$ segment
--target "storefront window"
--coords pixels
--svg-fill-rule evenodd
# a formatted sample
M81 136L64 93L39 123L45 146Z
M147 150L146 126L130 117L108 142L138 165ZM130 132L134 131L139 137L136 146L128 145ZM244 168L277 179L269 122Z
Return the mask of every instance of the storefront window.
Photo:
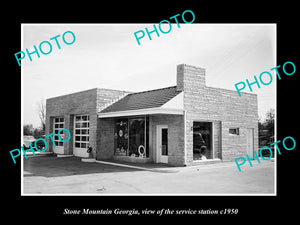
M116 119L115 122L115 155L118 155L134 157L149 157L149 153L148 149L149 143L149 120L145 116L140 118L132 118Z
M115 145L115 155L121 155L125 156L128 155L128 119L117 119L115 122L115 131L114 135Z
M143 118L139 118L137 119L130 119L129 122L129 156L140 156L140 155L145 157L145 119Z
M193 159L196 160L202 160L211 159L213 158L212 143L212 123L210 122L193 122Z

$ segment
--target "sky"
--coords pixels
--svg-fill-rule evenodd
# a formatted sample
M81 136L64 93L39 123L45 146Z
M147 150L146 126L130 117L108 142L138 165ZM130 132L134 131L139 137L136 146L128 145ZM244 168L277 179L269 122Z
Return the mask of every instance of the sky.
M179 29L176 24L172 24L172 30L166 34L160 33L159 38L155 33L151 33L152 41L146 36L140 40L141 46L137 43L134 33L147 27L151 32L154 24L22 24L22 41L20 51L34 51L34 44L37 48L42 41L49 41L52 45L52 52L47 55L40 54L40 58L35 54L31 55L32 61L26 56L22 61L21 71L22 83L22 114L23 124L31 124L35 127L41 126L38 114L38 102L52 97L95 88L106 88L136 92L172 86L176 85L176 66L180 64L188 64L206 69L206 86L235 90L234 84L245 80L254 81L254 75L259 76L262 71L270 71L275 79L275 72L269 70L276 66L276 24L186 24L182 22ZM262 85L260 89L253 85L253 93L258 94L258 109L259 117L264 118L267 111L271 108L275 108L275 98L276 78L272 83L266 86ZM75 34L76 40L72 45L66 45L62 39L62 35L67 31L71 31ZM57 48L55 41L49 39L58 35L61 49ZM65 35L66 39L69 43L72 39L70 35ZM47 44L43 44L43 50L47 52ZM251 92L246 88L244 92Z

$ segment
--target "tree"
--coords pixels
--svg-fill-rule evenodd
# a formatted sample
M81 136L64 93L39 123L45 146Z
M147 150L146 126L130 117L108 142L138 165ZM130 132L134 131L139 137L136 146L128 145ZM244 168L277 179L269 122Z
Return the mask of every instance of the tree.
M275 114L275 110L272 108L270 109L269 110L266 114L266 121L270 121L273 120L274 122Z
M274 136L274 123L275 115L275 111L274 109L270 109L266 114L266 119L264 123L264 129L268 131L271 136Z
M270 146L274 141L274 125L275 115L275 111L274 109L270 109L266 114L266 119L262 122L260 119L258 123L259 133L259 147L261 148L264 146L269 146L272 150L274 146ZM264 156L268 156L267 155L263 153ZM268 153L270 152L268 151L264 151ZM273 155L274 157L274 154Z
M33 135L35 139L44 138L45 131L40 128L35 128L33 131Z
M33 135L33 130L34 132L33 125L31 124L27 124L29 125L23 125L23 135Z
M42 99L37 103L38 105L38 113L41 123L41 130L44 131L45 131L46 115L46 107L45 103L43 99Z

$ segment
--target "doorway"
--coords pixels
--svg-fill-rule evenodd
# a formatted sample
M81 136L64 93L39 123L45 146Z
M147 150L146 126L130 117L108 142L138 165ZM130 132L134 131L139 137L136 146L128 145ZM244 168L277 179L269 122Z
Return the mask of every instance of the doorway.
M54 137L54 144L56 145L53 145L53 152L57 154L64 154L64 145L62 141L58 138L58 131L63 128L64 128L64 117L55 117L53 123L53 130L55 134ZM61 132L60 136L63 140L63 135Z
M166 125L157 125L157 147L156 154L157 152L156 162L161 163L168 163L168 126Z
M193 160L202 160L213 159L213 155L212 136L212 122L200 122L194 121L193 124Z
M89 153L87 153L87 150L89 146L89 115L75 115L74 118L74 137L73 154L74 156L83 157L89 157Z
M253 128L249 128L248 127L246 136L247 140L247 153L250 158L253 158L254 154L254 130Z

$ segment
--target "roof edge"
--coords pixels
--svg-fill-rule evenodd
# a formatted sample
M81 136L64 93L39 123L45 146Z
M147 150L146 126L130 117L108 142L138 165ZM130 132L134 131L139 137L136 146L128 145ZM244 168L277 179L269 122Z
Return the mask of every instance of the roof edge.
M134 116L148 115L157 114L163 114L182 115L184 114L184 110L183 109L165 108L159 107L155 107L157 108L149 108L134 110L119 111L102 113L98 113L98 118L110 118L115 117Z
M136 92L132 92L128 95L135 94L144 93L149 92L161 90L166 89L176 88L178 86L174 85L176 86L172 86L161 88L155 89L144 91ZM182 91L177 91L180 92Z

